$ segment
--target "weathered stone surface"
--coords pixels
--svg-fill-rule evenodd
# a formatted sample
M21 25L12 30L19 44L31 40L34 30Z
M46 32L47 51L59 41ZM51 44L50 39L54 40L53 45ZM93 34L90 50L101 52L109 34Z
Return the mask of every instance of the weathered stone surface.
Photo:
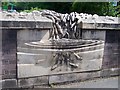
M45 85L43 84L47 85L49 82L48 76L42 76L40 77L25 78L22 78L18 80L18 87L27 87L36 86L39 85L37 86L41 85Z
M103 68L115 68L119 67L119 62L120 64L119 59L120 54L119 49L120 44L119 41L120 37L119 39L120 34L119 36L119 31L106 31L106 37L105 44L104 57L103 64Z
M120 25L117 21L117 23L111 23L113 24L109 23L86 23L88 22L82 24L82 26L83 29L95 29L93 30L98 29L102 29L100 30L108 29L112 30L113 29L117 30L120 29ZM78 25L78 27L79 27L79 26Z
M37 77L21 78L19 80L19 87L34 87L34 88L38 86L39 88L39 86L41 87L45 87L42 85L50 85L48 84L53 85L51 84L59 85L64 84L66 81L66 83L79 81L82 82L88 80L92 80L96 78L102 78L117 76L119 75L119 68L114 68L110 69L107 69L99 71L87 72L78 72L74 73L62 74L58 74L43 76Z
M41 12L37 11L34 11L30 13L20 12L21 13L16 12L12 12L0 11L2 18L1 16L0 21L4 22L3 23L3 26L1 27L21 28L25 27L32 28L44 28L44 24L46 27L47 28L52 26L51 22L53 21L45 17L41 16L42 12L47 12L53 13L51 12L54 12L49 10L47 11L44 10ZM66 15L71 16L70 15L75 16L73 15L76 14L76 18L80 19L77 21L80 22L81 22L82 20L83 24L82 28L95 29L120 29L119 21L119 17L103 16L99 16L95 14L94 15L81 13L79 14L80 13L73 13L73 12L69 15L69 14L61 14L61 17L65 17L63 18L63 22ZM60 12L59 15L56 11L55 14L56 12L59 16Z
M25 43L32 42L43 40L48 40L49 38L49 32L51 28L49 29L45 28L47 29L43 28L45 29L34 29L30 30L28 29L22 30L18 30L17 33L17 46L20 47L25 46L24 42Z
M100 76L100 72L99 71L97 72L92 72L88 73L90 72L86 73L88 72L82 73L74 73L68 74L56 75L50 76L49 83L53 84L52 83L54 84L55 83L60 83L74 81L83 81L88 79L92 79L96 77L99 77Z
M48 51L41 48L26 47L22 46L21 49L19 46L18 53L18 57L19 61L18 68L19 73L18 76L19 78L37 76L53 74L64 73L80 71L85 71L100 70L102 65L103 52L104 48L104 42L101 42L101 43L97 45L93 45L88 47L75 48L67 49L63 49L65 48L58 50L60 49L51 49ZM51 68L56 62L56 60L54 60L54 56L57 55L58 51L61 52L63 53L61 54L68 53L71 55L70 59L75 61L73 62L78 65L78 68L73 68L69 65L65 65L64 62L61 66L58 64L59 65L57 69L52 71ZM80 57L83 59L81 60L77 60L75 53ZM29 59L29 60L27 60L28 58L26 57L30 56ZM29 71L29 72L26 71L30 70ZM70 52L72 51L73 53ZM27 48L27 52L26 50ZM55 50L57 51L54 51ZM62 51L63 50L65 51ZM43 71L45 72L42 72Z
M2 81L2 86L3 90L5 88L17 88L17 80L15 79L6 79Z
M6 29L10 28L15 29L19 29L30 28L28 29L40 28L44 29L45 28L51 28L52 27L52 23L50 22L43 22L29 21L1 21L2 23L2 28L8 28Z
M3 78L2 76L3 79L8 78L8 79L13 78L17 78L16 75L17 77L16 73L17 75L17 70L16 65L17 67L16 63L17 65L17 57L16 53L17 49L17 33L15 29L15 31L11 30L2 30L2 72Z
M48 67L44 67L33 64L18 64L18 78L30 77L37 76L48 75L49 73L50 68ZM29 71L29 72L28 73L28 71Z
M88 29L83 29L82 32L82 39L86 39L99 40L104 40L105 42L106 32L105 30L101 30L97 29L98 30Z
M2 30L0 28L0 89L2 89ZM0 23L0 27L2 25L1 21ZM1 18L1 14L0 16Z
M50 70L50 68L47 69L48 64L40 62L43 61L38 59L51 58L49 51L45 52L46 51L41 51L39 52L38 50L35 52L35 47L33 51L31 49L30 54L28 49L25 49L25 53L20 53L22 50L17 54L17 43L19 45L18 46L22 46L22 43L41 40L44 40L49 38L49 31L51 30L52 26L52 21L46 18L41 17L37 16L33 17L30 12L27 18L25 15L27 15L25 13L21 13L21 17L17 16L18 14L14 17L9 12L6 19L6 14L4 14L2 19L0 16L0 29L3 28L0 31L1 36L0 40L2 43L0 42L0 50L2 49L2 53L0 52L0 57L2 57L2 59L0 63L2 70L0 74L1 79L5 79L3 81L3 87L6 88L13 87L11 88L16 87L17 83L16 78L20 79L18 81L19 87L38 85L52 83L60 83L68 81L81 80L92 79L96 77L108 77L116 75L119 75L117 67L119 67L120 49L120 36L119 32L120 28L120 24L117 20L120 18L110 17L101 17L94 15L94 19L95 20L90 21L93 17L88 19L85 19L86 17L83 18L83 23L82 27L81 34L82 39L90 39L105 40L105 44L104 57L102 55L103 55L102 50L95 51L91 52L93 49L82 49L80 55L82 55L84 59L82 70L89 70L89 73L79 73L65 74L61 73L61 75L57 73L56 75L47 76L43 77L36 77L48 74L53 74L47 70ZM19 60L22 59L18 56L19 64L17 68L17 61L16 54L21 55L26 54L31 57L27 58L25 57L27 56L23 56L21 57L26 59L20 61ZM96 72L93 70L101 70L101 66L102 66L103 71L100 71ZM99 49L103 48L104 46L100 47L95 48L94 46L94 49ZM45 54L47 54L44 56L39 56L40 53ZM40 67L41 63L45 67L44 69ZM84 53L84 50L89 51L90 51L90 53ZM36 54L37 57L33 57L31 55L35 55ZM34 58L37 61L33 61ZM109 68L113 68L110 71ZM19 73L18 77L17 76L18 72ZM102 57L103 59L103 64L102 61ZM106 69L106 68L109 70L103 70ZM23 62L26 60L28 61ZM98 19L101 18L101 20ZM2 26L1 24L2 21ZM49 61L44 61L47 62ZM93 71L95 72L90 72Z
M61 89L65 88L65 89L66 90L67 87L67 89L71 89L72 88L73 89L74 87L74 90L83 89L89 89L87 90L93 89L91 90L95 89L99 90L104 89L114 90L118 90L119 88L119 81L118 83L119 77L108 77L104 78L95 78L92 80L87 80L83 82L79 82L69 83L64 83L61 85L62 84L52 85L53 88L58 88L56 89L61 88L59 89L63 88ZM38 86L37 88L39 88Z
M115 76L119 76L120 74L119 70L120 70L119 68L112 68L108 69L104 69L101 73L100 76L103 77L108 77Z

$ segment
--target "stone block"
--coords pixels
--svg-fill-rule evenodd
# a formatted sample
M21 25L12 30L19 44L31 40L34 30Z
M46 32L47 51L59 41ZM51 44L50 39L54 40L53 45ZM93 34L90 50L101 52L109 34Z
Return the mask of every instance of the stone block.
M50 84L54 84L66 82L77 81L85 81L86 80L95 78L100 77L100 71L95 71L97 72L85 72L79 73L81 72L77 73L72 73L57 75L51 75L49 78L49 82Z
M43 40L48 40L49 36L49 29L40 29L42 30L38 29L32 29L34 30L24 29L26 30L21 30L17 31L17 43L18 47L26 46L25 45L25 43L38 41Z
M5 88L16 88L17 86L17 80L15 79L5 79L3 80L2 81L2 86L3 90Z
M82 29L82 39L88 39L101 40L105 40L106 35L106 31L97 30L93 30L89 29L91 30L84 29L83 31Z
M38 77L32 77L24 78L20 78L18 81L18 87L27 87L36 86L45 85L43 84L47 85L49 83L48 76L40 76Z
M31 77L37 76L48 75L49 73L49 68L47 67L38 66L33 64L19 64L18 67L18 78Z
M100 75L101 77L105 77L118 76L120 73L120 69L118 68L111 68L109 69L105 69L102 71L101 71Z

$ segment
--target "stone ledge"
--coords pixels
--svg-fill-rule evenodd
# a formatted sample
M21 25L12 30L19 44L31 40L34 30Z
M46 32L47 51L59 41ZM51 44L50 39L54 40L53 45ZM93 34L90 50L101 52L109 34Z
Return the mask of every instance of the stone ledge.
M109 30L115 29L116 30L120 30L120 23L83 23L82 28L85 29L104 29L102 30L107 29L111 29ZM80 27L79 25L78 27Z
M59 85L59 84L61 85L67 83L81 81L91 80L97 78L102 78L111 77L118 76L120 75L119 72L119 68L113 68L109 69L106 69L101 71L85 72L80 72L65 74L60 74L59 76L59 74L48 76L47 75L45 76L31 77L32 78L27 77L29 78L24 78L18 79L18 83L16 79L6 79L2 80L2 87L3 89L8 88L29 88L38 86L45 87L47 84L47 87L50 83L50 85L52 84Z
M38 76L29 78L28 76L28 78L24 78L18 79L19 84L17 85L20 87L25 88L23 87L39 86L43 85L44 87L44 85L59 84L57 85L61 84L68 83L72 82L81 81L91 80L97 78L102 78L100 77L104 78L109 77L118 76L120 75L119 72L120 69L118 68L110 68L112 69L107 69L99 71L82 72L71 73L67 74L59 74L47 76L48 75L44 76ZM21 84L21 81L25 81L27 83L23 85L24 84Z
M31 29L38 28L38 29L45 28L52 28L52 21L47 20L49 21L41 21L43 20L38 21L30 20L32 21L28 20L29 21L25 20L26 21L22 20L21 21L17 20L19 21L13 20L9 21L11 20L6 21L8 20L0 20L1 24L2 22L2 26L0 26L0 28L16 29L33 28ZM120 23L119 22L117 23L91 23L83 22L81 26L81 22L79 25L78 23L78 28L87 29L98 29L103 30L107 29L111 30L115 29L116 30L120 30Z
M2 26L0 26L0 28L4 28L2 29L6 28L11 29L18 29L31 28L36 28L41 29L44 28L42 29L47 28L52 28L52 23L50 22L42 22L36 21L38 22L32 21L2 21Z

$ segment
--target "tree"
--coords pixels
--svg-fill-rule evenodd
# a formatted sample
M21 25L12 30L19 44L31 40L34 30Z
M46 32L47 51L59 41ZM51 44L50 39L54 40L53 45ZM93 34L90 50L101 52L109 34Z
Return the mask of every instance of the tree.
M71 9L72 11L76 11L84 13L88 13L93 14L103 15L108 14L107 12L109 7L109 3L107 2L74 2Z
M37 8L35 7L42 9L48 9L56 11L62 13L70 12L70 8L72 4L73 3L65 2L60 2L62 3L58 2L19 2L16 4L17 8L16 8L18 11L23 10L30 10L32 8Z
M108 10L106 11L105 15L114 16L118 16L116 15L120 12L117 10L118 6L114 6L113 3L114 2L109 2L108 6Z
M19 2L13 3L17 6L16 7L15 9L18 11L22 11L24 10L31 11L35 9L35 10L44 9L54 10L54 11L62 13L69 13L74 11L76 12L83 13L94 14L103 15L116 16L120 16L120 3L119 1L118 6L114 6L113 7L112 2L80 2L74 1L76 2ZM5 2L4 4L6 4Z
M117 12L117 16L120 17L120 2L118 2L118 6L116 8Z

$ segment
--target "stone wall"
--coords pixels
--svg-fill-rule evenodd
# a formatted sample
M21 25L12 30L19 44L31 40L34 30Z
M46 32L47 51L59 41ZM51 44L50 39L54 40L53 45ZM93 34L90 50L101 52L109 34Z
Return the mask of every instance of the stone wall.
M21 39L24 43L25 39L29 39L33 37L34 38L38 40L39 39L49 38L47 37L50 35L46 34L48 32L51 28L51 21L47 20L49 21L44 22L44 20L40 22L35 22L29 21L31 22L22 21L6 20L8 21L4 20L0 20L0 23L2 23L0 26L0 38L1 36L0 41L0 68L1 66L0 73L0 77L1 79L0 84L0 88L14 88L18 87L18 82L17 84L18 78L18 69L17 65L18 61L16 60L18 60L17 53L17 46L19 42L17 40L21 38ZM40 35L36 35L37 31L37 30L35 29L38 29L38 31L42 31L39 33ZM30 33L29 30L33 31L33 33ZM47 35L45 37L41 35L44 35L45 34ZM30 37L27 37L27 35L28 33L29 35L28 36ZM27 32L27 33L24 33L24 31ZM45 32L41 32L43 31L45 31ZM23 33L20 32L22 32L23 30Z
M118 66L118 62L120 55L120 34L119 36L120 30L119 24L117 24L117 30L114 26L115 29L112 30L110 27L110 30L107 26L107 30L105 27L100 29L90 28L82 29L82 39L90 39L105 40L104 53L103 62L103 66L101 72L100 70L96 71L93 70L92 72L80 72L65 74L59 74L49 75L41 76L29 77L18 78L18 69L17 65L18 61L17 52L17 46L22 45L21 43L24 43L28 41L37 41L43 39L48 39L49 37L49 32L51 29L51 21L46 27L45 23L43 24L38 24L43 26L36 27L36 23L31 24L33 23L29 22L18 22L18 24L13 24L16 22L7 22L3 21L3 24L2 29L0 32L1 35L2 33L2 52L0 53L2 58L2 60L0 60L0 64L2 69L2 73L0 73L0 75L2 78L2 82L3 88L7 88L12 87L10 88L17 87L27 87L37 85L49 84L54 83L60 83L70 81L74 81L78 79L79 77L79 80L94 79L92 78L107 76L118 75ZM33 67L32 70L34 70ZM114 70L112 69L113 67L114 69ZM13 25L12 27L10 26ZM18 26L21 25L20 27ZM40 70L36 71L37 72Z
M70 73L64 74L66 73L60 74L55 74L51 75L47 74L47 76L44 69L44 73L41 73L46 75L44 75L38 76L41 75L37 72L39 72L39 69L37 67L40 65L36 66L36 70L35 67L34 66L30 66L32 71L35 70L37 71L36 76L35 75L35 71L32 77L30 74L29 79L26 75L28 75L27 72L25 76L26 76L25 78L20 76L18 85L21 87L28 87L29 85L32 86L52 84L67 82L79 80L83 80L84 82L84 80L96 78L101 77L107 77L119 75L118 72L119 68L118 70L118 61L119 53L120 55L118 48L117 50L118 56L117 56L113 54L118 47L115 47L119 44L118 41L120 39L118 39L119 34L118 34L120 31L116 30L112 31L114 30L104 29L82 29L82 34L81 34L82 39L86 39L101 40L105 41L104 52L103 62L102 69L101 71L97 70L91 70L91 72L82 72L78 71L78 73ZM97 53L92 52L95 54ZM108 39L111 38L111 40ZM36 63L34 62L33 62L31 63ZM112 37L111 35L112 33ZM35 41L37 41L36 39ZM109 43L109 47L108 45ZM116 45L114 45L115 43ZM42 53L44 53L43 51ZM24 81L24 85L23 83ZM110 49L111 48L113 49Z

